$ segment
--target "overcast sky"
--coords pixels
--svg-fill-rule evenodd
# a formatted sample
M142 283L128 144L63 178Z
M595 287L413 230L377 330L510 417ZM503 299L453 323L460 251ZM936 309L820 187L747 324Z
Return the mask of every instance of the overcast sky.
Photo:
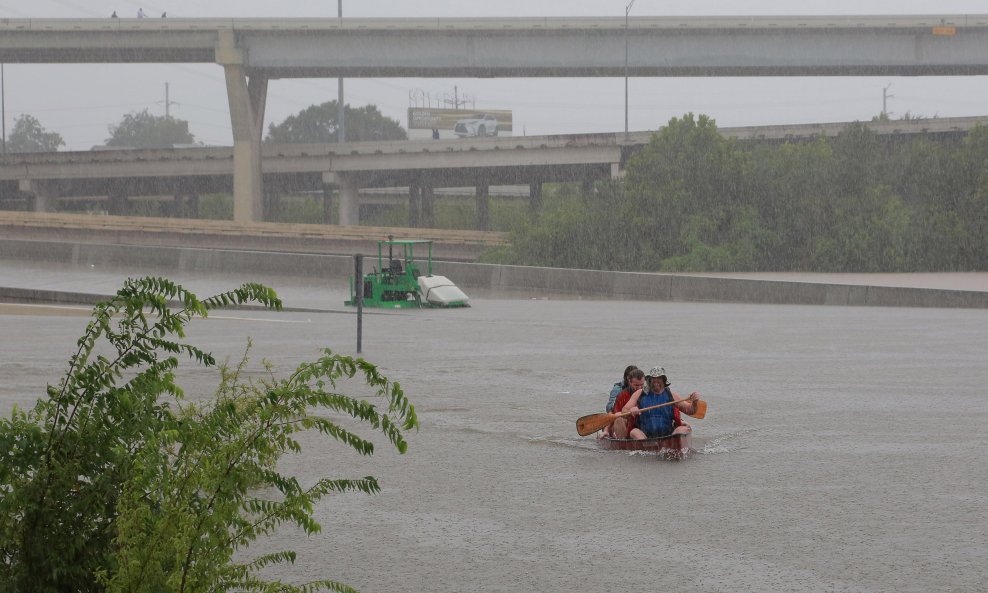
M986 77L818 77L810 78L651 78L630 80L630 129L651 130L688 111L713 116L720 127L811 122L868 120L882 110L883 89L887 88L887 109L893 117L911 115L950 117L988 114ZM108 126L119 122L124 114L148 109L152 114L165 115L165 84L169 84L170 114L188 121L196 139L210 145L232 145L225 85L219 65L34 65L5 64L3 93L6 130L9 135L14 120L25 112L38 118L46 129L59 132L67 142L63 150L87 150L109 138ZM346 81L346 101L354 106L372 103L406 127L410 93L417 90L434 98L455 92L475 98L476 109L512 109L515 135L621 131L624 126L624 79L351 79ZM166 10L169 17L336 17L337 0L30 0L0 0L0 18L107 18L114 10L122 17L134 17L140 7L153 19ZM988 14L986 3L972 0L832 0L826 1L796 0L635 0L631 16L834 14ZM577 16L623 16L628 0L344 0L344 17ZM265 117L265 128L308 106L337 98L337 79L271 80Z

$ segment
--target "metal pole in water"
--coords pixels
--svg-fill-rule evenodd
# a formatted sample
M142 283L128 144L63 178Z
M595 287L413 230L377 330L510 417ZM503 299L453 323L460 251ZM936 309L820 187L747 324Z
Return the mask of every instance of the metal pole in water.
M362 254L356 254L354 257L355 273L354 271L355 287L355 296L357 311L357 341L356 352L360 355L362 347L362 311L363 291L364 283L362 273Z

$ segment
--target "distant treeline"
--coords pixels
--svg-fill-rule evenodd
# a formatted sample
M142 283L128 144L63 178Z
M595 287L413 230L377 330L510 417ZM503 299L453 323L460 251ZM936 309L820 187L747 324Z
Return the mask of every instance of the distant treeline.
M599 183L589 195L570 185L548 193L542 214L516 226L511 247L490 255L489 261L529 265L635 271L783 271L882 272L988 270L988 128L978 127L959 141L939 141L922 136L911 139L879 135L860 123L851 124L836 137L773 145L738 141L722 137L711 118L690 114L673 120L627 163L624 180Z

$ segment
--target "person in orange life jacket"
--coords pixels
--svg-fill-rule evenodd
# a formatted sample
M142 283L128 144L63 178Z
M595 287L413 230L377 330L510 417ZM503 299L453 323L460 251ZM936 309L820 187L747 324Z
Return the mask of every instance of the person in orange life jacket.
M617 396L611 412L616 413L623 411L624 406L635 394L640 395L645 381L645 373L636 367L628 373L626 381L627 385ZM615 419L604 431L604 436L621 439L629 438L636 425L636 419L633 414Z
M621 411L636 411L653 406L675 401L674 405L648 410L637 414L636 428L630 431L630 437L636 439L654 438L674 434L684 434L691 431L690 426L681 420L679 412L691 414L696 412L696 401L700 398L700 394L694 390L686 400L669 389L670 384L665 369L661 367L654 367L645 375L646 389L632 396Z

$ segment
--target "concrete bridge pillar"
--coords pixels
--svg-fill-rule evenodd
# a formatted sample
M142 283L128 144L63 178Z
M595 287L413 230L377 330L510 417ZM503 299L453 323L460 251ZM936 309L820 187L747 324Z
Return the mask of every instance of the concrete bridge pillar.
M542 182L529 183L530 211L533 216L537 216L541 212L543 203L543 186Z
M127 193L123 189L117 188L111 189L107 197L107 205L106 209L108 214L113 215L128 215L130 210L130 206Z
M421 188L421 222L423 227L430 228L435 228L435 213L434 208L435 196L434 187L431 185L423 185Z
M477 211L476 226L477 230L489 230L489 184L484 184L476 186L476 213Z
M231 30L220 30L215 53L216 62L224 68L233 135L234 169L234 220L240 222L261 221L263 217L261 155L261 140L268 78L252 75L249 80L246 74L243 50L236 45L236 33Z
M359 189L355 181L349 176L342 174L336 174L335 176L338 189L339 189L339 225L359 225Z
M200 211L199 209L200 201L200 195L196 192L191 192L186 197L185 206L184 208L185 216L192 218L198 219Z
M325 178L322 184L323 210L323 220L324 224L333 224L334 218L333 189L330 184L325 182Z
M408 223L409 227L415 228L420 226L420 211L422 188L418 183L413 183L408 188L409 192Z
M262 206L263 220L270 221L275 221L280 219L282 208L282 196L272 184L262 182Z
M187 179L179 182L175 190L171 211L173 216L183 218L199 218L199 195L193 181Z
M25 180L23 179L19 181L19 190L24 193L30 194L33 198L33 212L50 212L55 210L57 196L50 185L40 180Z

